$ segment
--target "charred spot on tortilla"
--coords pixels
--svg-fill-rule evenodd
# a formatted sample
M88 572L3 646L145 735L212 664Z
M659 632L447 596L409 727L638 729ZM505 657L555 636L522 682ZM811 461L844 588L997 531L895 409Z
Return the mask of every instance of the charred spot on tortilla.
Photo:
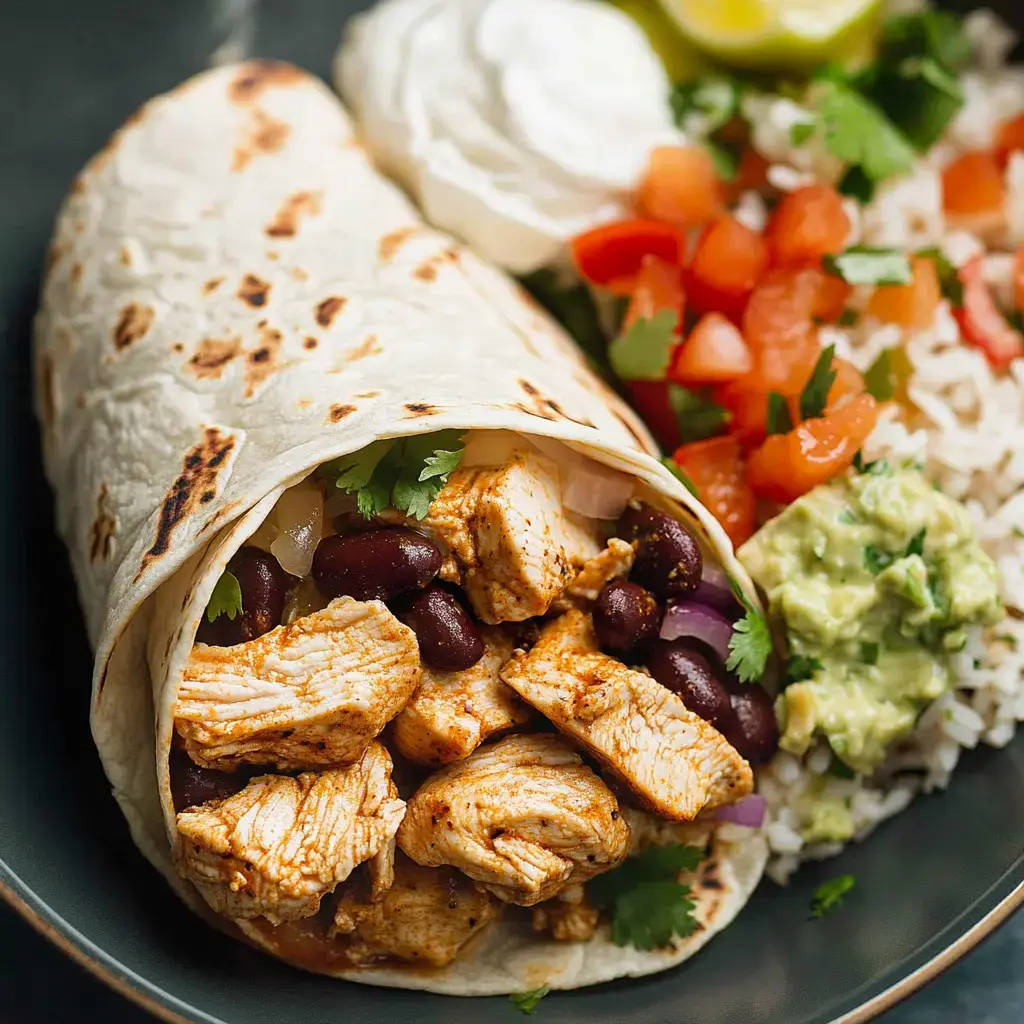
M127 246L122 246L119 253L119 260L121 264L126 267L130 267L132 263L131 253Z
M414 403L405 403L404 408L414 417L423 417L435 414L439 411L437 407L428 403L423 403L418 402Z
M305 339L303 344L305 349L310 350L316 349L318 345L318 339L312 336L307 336Z
M49 277L52 273L55 267L66 251L66 247L55 241L48 247L45 263L44 276Z
M357 406L349 404L336 404L331 406L327 418L327 422L332 423L336 423L348 416L357 411Z
M205 295L211 295L223 282L225 277L218 277L209 279L202 284L202 293Z
M254 308L259 308L266 305L271 287L270 283L263 280L254 274L246 273L243 278L237 294L238 298Z
M261 95L268 87L296 85L309 77L304 72L289 63L273 60L254 60L241 65L235 78L228 84L228 97L234 104L243 105L251 103Z
M219 379L225 366L238 356L241 350L241 341L238 337L223 339L203 338L195 351L186 364L186 369L193 373L199 379Z
M381 238L378 248L378 255L381 262L389 262L397 253L407 240L419 233L423 229L418 225L411 225L390 232Z
M123 309L114 328L113 337L115 347L118 351L122 351L143 338L149 330L152 325L155 315L153 308L135 303L131 303Z
M354 397L360 399L372 399L377 397L381 392L375 391L368 391L356 394Z
M315 306L315 317L316 321L321 327L328 328L331 324L336 316L342 309L346 303L346 298L335 296L331 296L324 299Z
M211 490L216 493L219 474L236 445L235 435L223 435L218 427L206 427L202 440L184 455L182 472L176 479L162 502L155 536L152 544L143 557L141 566L135 577L137 583L152 563L160 558L168 551L172 534L179 524L195 512L203 494Z
M96 517L90 529L90 562L94 564L99 560L106 562L111 556L113 549L114 536L116 529L116 521L109 505L109 490L106 483L101 483L97 499L97 510Z
M259 345L247 353L244 377L246 386L245 397L252 397L258 386L267 380L275 370L277 365L276 357L281 345L283 336L281 331L268 325L266 321L261 321L259 325Z
M431 259L429 259L415 269L413 273L416 278L427 282L435 280L438 272L436 263Z
M536 396L540 395L540 391L527 380L520 378L518 382L521 388L530 396Z
M270 223L264 229L266 234L271 237L293 237L297 234L302 217L319 215L321 209L322 191L301 191L288 196L278 209Z
M254 158L260 155L279 151L283 148L291 133L291 128L287 123L272 118L262 110L254 109L252 122L248 131L234 150L231 168L232 172L238 173L244 170Z
M370 334L357 346L345 352L343 357L345 362L355 362L368 357L380 354L382 350L376 334Z
M295 280L301 282L308 280L309 274L304 270L298 267L292 267L289 271L290 276Z

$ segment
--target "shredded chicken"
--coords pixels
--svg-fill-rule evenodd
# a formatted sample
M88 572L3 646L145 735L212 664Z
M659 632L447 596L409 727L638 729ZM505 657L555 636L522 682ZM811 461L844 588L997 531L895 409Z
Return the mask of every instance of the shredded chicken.
M176 727L190 756L200 765L229 770L240 763L273 764L283 771L352 763L412 696L421 674L416 636L379 601L361 603L344 596L333 600L326 608L241 645L217 648L197 643L191 653L175 708Z
M600 914L598 909L586 902L584 886L574 886L557 897L533 908L532 915L532 927L535 933L549 933L556 941L579 942L590 940L596 932Z
M400 854L396 862L393 885L378 899L369 898L347 886L336 908L332 936L342 937L348 959L355 964L369 964L382 960L394 960L440 967L450 964L469 940L497 917L503 906L496 898L450 867L431 868L420 866Z
M627 577L632 568L635 558L634 546L619 538L612 538L604 549L592 559L588 560L567 589L566 595L571 598L586 602L595 602L605 585L615 579Z
M477 751L467 759L431 776L409 801L407 815L398 833L398 847L422 866L455 866L506 902L531 906L614 867L625 857L631 837L613 794L560 736L547 734L509 737Z
M501 468L462 467L454 471L419 528L439 542L461 571L462 583L477 615L488 624L521 620L544 614L585 562L600 550L592 532L571 519L562 509L558 465L535 452L515 451Z
M315 915L321 901L361 863L389 850L406 808L390 776L393 762L383 746L373 742L356 765L293 777L273 775L256 777L238 794L180 812L176 817L179 839L174 855L180 873L195 884L212 908L231 919L245 919L262 916L273 924Z
M529 653L519 651L502 671L502 678L556 726L583 746L619 777L649 810L672 820L691 820L701 811L737 801L752 792L753 778L749 765L716 729L687 709L679 697L642 672L633 670L599 651L589 615L573 609L547 627Z
M527 722L533 712L500 678L500 669L511 657L514 644L497 629L487 629L482 632L486 652L479 662L464 671L446 672L424 668L419 687L410 702L395 719L393 736L396 749L403 757L421 764L440 766L464 759L489 737Z

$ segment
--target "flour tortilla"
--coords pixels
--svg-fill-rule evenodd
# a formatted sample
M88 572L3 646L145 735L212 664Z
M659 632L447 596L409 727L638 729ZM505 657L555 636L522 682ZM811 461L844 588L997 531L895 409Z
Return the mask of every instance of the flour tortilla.
M227 561L270 512L280 493L322 463L379 439L450 428L505 429L563 441L574 450L636 477L692 522L752 596L753 590L719 525L651 455L655 446L636 416L590 372L570 339L509 280L445 236L426 227L405 197L370 166L344 109L320 81L285 63L254 62L208 71L140 108L77 177L60 214L50 252L35 340L37 399L47 473L56 493L59 528L69 550L95 656L91 726L107 773L139 847L197 912L211 916L193 888L173 871L170 845L177 840L167 770L174 698L203 610ZM538 956L558 968L550 984L562 988L661 970L686 957L737 913L763 870L763 849L756 843L714 854L722 889L709 890L706 927L673 951L618 950L605 936L583 946L558 946L498 925L474 949L473 958L433 977L400 969L338 972L357 980L466 994L529 988Z

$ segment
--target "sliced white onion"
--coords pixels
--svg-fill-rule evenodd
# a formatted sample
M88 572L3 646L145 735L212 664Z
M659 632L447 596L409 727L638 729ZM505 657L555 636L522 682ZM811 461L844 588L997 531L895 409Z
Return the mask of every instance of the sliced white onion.
M692 637L708 645L724 663L730 655L729 645L733 632L733 623L718 611L706 605L690 601L670 602L663 620L660 632L661 639L669 641L685 637Z
M759 794L753 794L735 804L719 806L713 814L716 819L752 828L760 828L763 824L767 806L767 801L765 797Z
M280 498L274 508L273 517L279 531L277 538L271 543L271 552L285 571L301 578L309 574L315 549L321 538L323 522L323 499L319 486L311 480L306 480L288 489Z
M561 502L569 510L590 518L605 520L617 520L622 514L634 490L634 482L632 478L594 463L586 461L572 464L565 475Z

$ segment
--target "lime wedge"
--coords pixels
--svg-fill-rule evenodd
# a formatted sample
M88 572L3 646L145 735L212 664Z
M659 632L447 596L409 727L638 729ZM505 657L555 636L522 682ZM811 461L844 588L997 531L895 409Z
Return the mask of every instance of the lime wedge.
M703 50L732 65L753 70L784 70L803 69L829 62L849 63L862 61L870 55L882 5L881 0L660 0L661 5L683 35Z

